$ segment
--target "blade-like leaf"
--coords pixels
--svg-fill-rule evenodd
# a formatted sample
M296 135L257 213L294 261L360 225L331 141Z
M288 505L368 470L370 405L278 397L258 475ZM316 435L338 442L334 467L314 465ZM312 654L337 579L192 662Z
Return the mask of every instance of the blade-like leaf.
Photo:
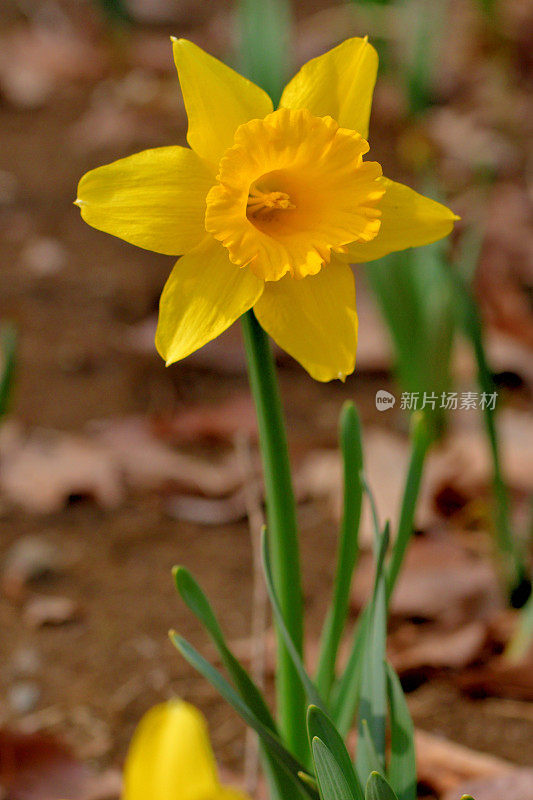
M207 597L189 571L183 567L175 567L173 573L178 591L186 604L202 623L212 639L218 650L224 664L243 699L258 718L273 732L277 732L275 723L262 694L247 672L235 657L228 647L217 619Z
M371 772L371 774L366 785L365 800L398 800L394 792L386 780L377 771Z
M394 588L404 559L408 544L413 532L414 518L425 460L431 441L431 434L427 424L427 420L422 413L415 413L412 418L411 429L411 454L402 502L396 538L392 550L387 579L387 593L389 600Z
M356 627L350 652L344 671L332 698L332 718L342 736L346 736L351 728L356 709L359 701L363 662L363 656L367 635L367 628L370 620L369 607L367 606L360 617Z
M331 752L321 739L315 737L312 741L312 753L319 789L321 800L356 800L346 780L342 771L335 758Z
M368 725L368 732L376 752L380 771L385 772L385 744L387 709L387 687L385 666L387 614L385 569L384 561L388 540L388 525L386 525L382 535L378 540L375 586L369 609L369 621L366 634L366 643L364 648L360 697L358 712L360 738L364 736L364 724ZM359 779L364 784L372 767L368 760L368 748L358 746L356 762Z
M391 665L387 662L387 684L390 720L391 742L391 748L388 772L388 779L397 795L399 800L417 800L417 780L414 738L414 728L399 678Z
M287 81L291 70L287 55L292 52L290 45L290 6L287 0L240 0L238 20L240 24L240 71L267 91L272 98L275 108L278 103L284 85Z
M1 351L0 362L0 417L7 413L12 388L15 368L16 346L17 338L15 329L12 325L6 324L0 329L0 347Z
M316 738L321 740L329 750L340 768L349 787L352 795L357 800L364 800L363 790L354 770L351 759L341 736L328 716L322 710L315 706L310 706L308 710L307 721L309 738L311 743Z
M303 687L309 701L311 703L325 711L325 704L320 696L316 687L310 678L305 668L288 630L284 619L274 586L271 567L267 531L263 528L262 537L262 557L266 583L276 622L284 640L287 650L290 655Z
M496 544L504 563L512 601L518 587L522 587L528 572L523 550L518 539L514 536L511 523L509 494L503 474L498 434L496 424L496 411L489 401L483 408L484 423L491 452L493 468L492 480L495 503L495 516L493 530ZM477 363L478 383L483 394L488 397L496 392L496 388L486 354L484 342L483 322L472 290L459 271L450 269L448 274L454 295L454 306L460 326L471 343ZM473 271L471 260L465 243L464 254L460 260L468 273ZM473 248L477 259L482 241L480 236ZM526 581L525 586L531 586ZM470 236L467 241L470 245Z
M189 571L183 567L174 567L173 573L178 591L186 604L204 626L218 650L222 660L238 691L244 701L263 724L277 735L277 729L271 714L260 690L233 654L227 645L224 636L217 619L208 599ZM290 792L295 793L294 779L283 770L268 751L262 746L263 763L267 773L275 784L280 798Z
M343 516L340 533L336 572L332 602L323 629L316 681L317 687L321 695L328 700L335 676L335 667L339 644L345 625L349 604L351 582L359 551L358 536L362 505L363 487L361 477L363 466L362 440L360 422L355 406L352 402L347 402L343 409L340 422L340 437L344 469L344 503Z
M304 766L286 749L277 736L262 723L217 669L216 669L200 655L192 645L172 630L169 635L172 642L185 659L209 682L234 709L248 725L256 731L265 747L288 771L297 781L305 793L316 800L317 795L307 782L302 782L299 778L299 773L306 772Z
M381 768L381 760L376 751L366 719L361 721L360 730L357 748L357 755L362 767L357 766L358 777L363 783L363 779L367 781L369 775L374 771L378 772Z

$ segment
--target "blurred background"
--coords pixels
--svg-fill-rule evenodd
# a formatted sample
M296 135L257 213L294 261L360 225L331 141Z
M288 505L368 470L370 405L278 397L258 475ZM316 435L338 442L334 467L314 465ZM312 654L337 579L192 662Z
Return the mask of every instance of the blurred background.
M146 148L185 142L186 120L168 36L184 36L237 68L240 36L236 4L213 0L4 0L0 8L0 321L3 325L4 367L13 365L8 411L0 427L0 783L10 800L55 800L53 774L67 771L72 778L71 800L116 797L116 777L134 726L150 705L176 694L198 704L207 715L223 770L242 773L244 734L231 711L173 650L166 636L171 626L213 655L174 591L170 570L176 562L189 566L209 594L239 655L257 664L257 634L262 624L262 593L255 591L251 536L262 516L256 429L239 326L177 365L166 370L153 345L158 299L173 262L88 228L73 203L79 178L91 168ZM370 157L382 163L384 173L448 204L463 219L451 240L356 270L360 325L357 369L344 383L317 384L283 352L277 353L299 504L311 664L329 595L341 494L341 466L337 450L337 420L343 400L354 399L363 421L368 475L383 518L396 520L409 456L409 418L404 393L436 393L435 442L428 457L409 557L391 608L390 655L402 680L419 731L420 796L441 799L469 778L486 779L533 760L533 661L527 633L533 626L528 582L533 470L531 395L533 380L531 169L533 3L523 0L408 0L343 3L304 0L292 4L292 30L283 49L289 72L348 37L368 35L380 53L381 70L371 118ZM354 620L371 584L370 521L364 518L352 609ZM274 663L268 622L263 668L268 683ZM497 391L498 415L484 413L480 397ZM394 394L395 404L384 411L375 402L380 389ZM457 392L457 408L443 413L441 393ZM524 780L520 800L533 797L531 773ZM494 470L494 422L498 430L497 465ZM453 739L469 749L457 752L447 741Z

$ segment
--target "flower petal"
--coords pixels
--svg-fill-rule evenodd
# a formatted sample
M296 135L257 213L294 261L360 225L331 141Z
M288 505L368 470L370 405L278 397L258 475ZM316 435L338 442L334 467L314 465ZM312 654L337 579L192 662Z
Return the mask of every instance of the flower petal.
M192 706L182 701L172 701L154 707L144 716L136 730L129 749L124 772L124 784L122 800L161 800L165 798L178 798L182 800L204 800L217 797L220 790L216 766L209 739L207 725L201 713Z
M254 118L262 118L273 111L272 101L263 90L188 40L182 39L173 39L173 52L189 122L187 141L196 153L214 165L218 163L225 150L232 146L234 133L238 126Z
M355 286L353 273L348 265L335 257L317 274L297 280L287 275L277 282L266 282L264 292L254 307L254 311L261 325L283 349L295 358L316 380L327 381L337 378L343 379L354 370L357 339L357 319L355 303Z
M395 251L428 244L444 237L451 232L455 221L460 218L445 206L420 194L404 185L382 177L377 180L385 189L385 193L378 206L382 212L379 234L370 242L354 242L348 246L348 255L352 263L360 263L376 259Z
M240 268L230 262L227 252L221 244L208 235L199 246L182 257L176 264L166 284L161 297L156 342L157 349L168 365L187 356L220 334L245 312L251 308L263 291L264 283L247 268Z
M76 204L80 207L82 218L93 227L119 237L132 244L167 255L178 255L196 246L205 235L205 198L215 179L212 171L191 149L174 146L150 149L93 170L85 174L79 182Z
M367 38L350 38L338 46L322 55L307 62L285 88L280 103L280 107L293 108L307 108L316 116L331 116L343 127L357 131L363 138L367 138L372 96L377 74L378 56L374 48L368 43Z

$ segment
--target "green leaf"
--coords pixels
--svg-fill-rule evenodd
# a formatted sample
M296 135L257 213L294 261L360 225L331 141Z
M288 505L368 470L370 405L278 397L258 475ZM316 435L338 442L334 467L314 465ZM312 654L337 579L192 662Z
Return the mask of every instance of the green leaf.
M413 532L415 511L419 493L425 460L431 441L431 435L427 425L427 420L422 413L417 412L412 416L411 425L411 436L412 446L409 466L404 490L396 539L393 544L387 579L387 595L389 600L393 591Z
M332 718L341 735L346 736L350 730L359 700L363 662L363 656L367 635L367 629L370 618L368 605L359 618L355 631L349 656L344 670L332 698Z
M186 604L202 623L216 646L224 664L243 699L258 718L271 730L277 733L276 725L260 690L230 650L227 645L222 631L207 597L189 571L183 567L174 567L173 573L178 591Z
M366 785L365 800L398 800L394 792L386 780L377 771L373 771L369 777Z
M380 771L385 772L385 750L387 707L387 685L385 664L386 654L387 605L386 596L386 586L384 560L389 536L387 523L377 544L375 586L369 609L369 622L366 633L366 642L363 654L362 677L358 712L359 734L362 739L365 735L365 726L368 726L368 734L375 748ZM366 782L369 772L373 767L368 758L368 747L358 747L356 762L358 775L362 783Z
M182 655L220 694L252 729L256 731L265 747L271 754L298 782L299 787L303 789L308 796L316 800L317 795L311 788L308 782L302 782L298 776L306 771L304 767L284 746L275 733L263 724L216 668L207 662L192 645L175 632L170 631L170 640Z
M289 3L285 0L240 0L238 20L240 31L240 70L250 79L267 91L273 99L274 107L278 105L282 90L289 77L292 66L289 62L289 55L292 51L290 44L291 16Z
M16 351L17 337L15 327L9 324L4 324L0 330L0 345L1 353L0 366L1 370L0 375L0 418L7 412L12 389L15 369Z
M356 800L356 796L351 791L350 787L345 778L343 772L332 753L320 738L314 737L312 740L312 753L319 789L321 800Z
M444 431L446 415L439 402L442 392L448 390L451 384L451 358L453 339L456 328L453 306L453 296L447 274L444 252L447 243L443 240L433 244L392 254L368 264L366 271L389 331L394 349L396 370L401 388L405 392L418 394L420 409L425 391L429 395L435 393L437 401L433 410L428 404L424 410L433 437L439 436Z
M518 663L524 659L530 648L533 641L533 595L531 595L526 605L521 609L518 621L518 625L505 650L504 654L506 659L513 663Z
M495 514L493 529L496 545L503 561L511 595L514 589L520 585L527 573L527 566L523 550L513 532L511 523L509 494L503 474L498 436L496 425L496 411L488 402L483 411L484 422L491 453L493 468L493 476L492 480L495 503ZM458 270L449 269L448 275L454 294L454 306L460 324L466 337L470 340L477 361L478 383L481 391L487 395L495 394L496 388L486 354L484 343L483 322L472 290ZM483 239L478 235L472 246L468 236L458 261L469 276L473 271L472 263L476 263ZM473 250L475 259L470 255Z
M186 604L204 626L218 650L223 663L231 677L239 693L250 709L267 728L278 734L276 726L262 693L228 647L217 619L207 597L189 571L183 567L174 567L173 573L178 591ZM285 771L279 769L279 765L263 746L263 759L267 759L270 763L264 765L267 772L275 783L280 797L295 791L292 776L287 776Z
M352 762L343 740L330 718L320 709L315 706L309 706L307 717L308 732L311 745L315 738L321 740L329 750L337 763L341 771L353 797L357 800L364 800L362 787L353 768Z
M417 800L417 779L414 734L414 728L399 678L391 665L387 662L387 684L389 708L391 737L391 748L388 772L388 778L397 795L399 800Z
M340 437L344 469L344 506L339 541L336 573L332 600L322 633L316 681L319 692L327 701L335 678L335 667L339 645L345 625L348 611L352 578L359 554L358 537L362 505L363 487L361 476L363 465L362 439L360 422L355 406L351 401L343 406L340 422Z
M298 652L287 628L281 609L274 586L271 567L267 532L265 527L262 533L262 552L263 564L266 582L269 595L277 625L283 637L284 642L309 701L325 711L325 704L320 696L316 687L308 675Z
M360 730L357 748L357 754L358 760L357 769L358 777L363 785L368 780L368 776L374 771L380 771L382 768L381 760L376 750L368 725L367 720L363 719L360 725Z

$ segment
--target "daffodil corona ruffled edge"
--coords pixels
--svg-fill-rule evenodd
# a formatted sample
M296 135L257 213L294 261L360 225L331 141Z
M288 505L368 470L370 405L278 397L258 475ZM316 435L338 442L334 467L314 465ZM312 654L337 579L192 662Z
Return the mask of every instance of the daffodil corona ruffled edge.
M161 297L156 346L168 365L183 358L223 332L244 313L252 308L262 327L317 380L343 379L354 370L357 339L357 322L354 277L349 264L372 260L394 251L430 243L449 234L457 217L446 207L382 176L379 164L365 159L372 94L377 74L377 54L366 38L353 38L307 63L287 85L276 112L266 92L187 40L173 40L173 51L188 118L187 147L164 147L145 151L86 173L79 184L77 202L86 223L152 251L179 256Z

